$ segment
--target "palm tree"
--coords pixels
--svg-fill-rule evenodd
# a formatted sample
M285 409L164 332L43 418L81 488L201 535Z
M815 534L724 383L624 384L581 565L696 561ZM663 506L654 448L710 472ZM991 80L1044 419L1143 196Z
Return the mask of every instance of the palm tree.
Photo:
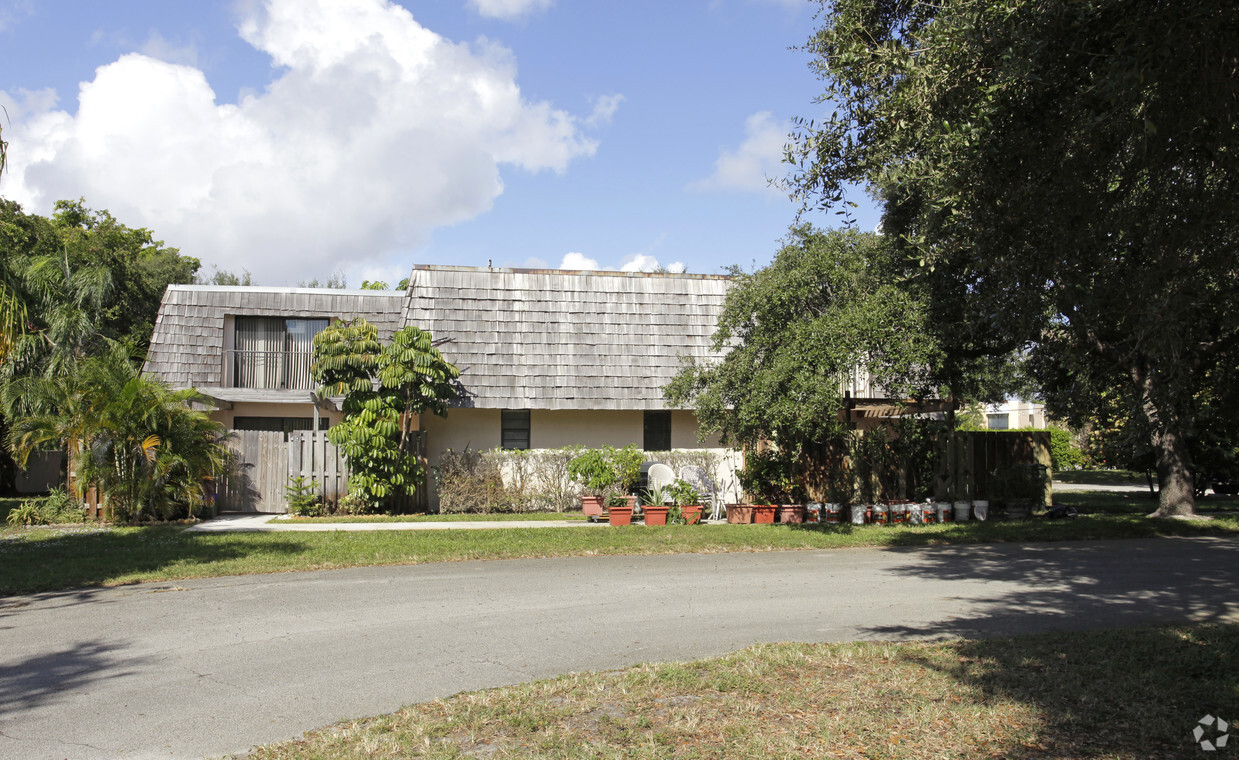
M49 444L67 447L77 476L73 486L78 494L95 486L116 520L134 521L147 517L170 518L179 511L194 515L206 501L208 480L223 471L228 460L223 427L190 405L207 399L194 390L173 391L159 381L139 375L123 346L110 342L105 352L81 360L75 372L69 375L19 378L5 388L6 405L14 392L25 393L27 407L38 411L13 420L8 442L22 465L32 450Z

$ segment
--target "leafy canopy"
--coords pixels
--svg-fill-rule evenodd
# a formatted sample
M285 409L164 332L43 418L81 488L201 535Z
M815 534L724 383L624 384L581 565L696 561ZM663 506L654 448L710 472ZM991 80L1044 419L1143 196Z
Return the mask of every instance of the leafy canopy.
M845 404L844 390L856 373L869 374L893 395L925 390L926 368L939 359L938 347L926 333L926 310L909 289L901 287L889 244L882 236L847 230L822 231L805 225L793 229L771 265L752 273L733 270L734 284L727 296L712 345L720 360L687 363L664 390L671 403L694 406L705 433L720 432L724 441L750 445L767 438L788 447L826 440L843 429L839 413Z
M1148 432L1162 487L1159 514L1192 513L1190 438L1197 434L1198 400L1218 377L1218 362L1239 340L1239 268L1235 267L1239 226L1239 13L1224 1L1138 2L1131 0L952 0L934 4L896 0L838 0L823 3L823 24L807 45L835 113L820 123L802 122L787 152L795 168L788 182L808 205L838 206L855 183L875 194L884 207L883 225L933 312L930 320L947 356L965 359L1024 351L1052 406L1074 415L1087 401L1120 394Z
M448 402L457 395L456 382L460 372L434 348L430 334L410 325L396 332L388 346L381 345L376 328L361 317L332 324L314 337L314 362L310 372L319 386L319 397L343 396L344 420L327 431L329 440L340 449L350 465L349 492L375 507L400 493L413 493L427 475L412 446L418 415L427 412L446 417Z

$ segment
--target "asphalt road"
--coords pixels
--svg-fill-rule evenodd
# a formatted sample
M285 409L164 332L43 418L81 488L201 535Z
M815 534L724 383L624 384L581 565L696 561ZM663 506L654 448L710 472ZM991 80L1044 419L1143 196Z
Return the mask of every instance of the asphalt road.
M0 758L124 758L217 756L295 735L340 719L392 711L403 704L584 669L612 669L640 662L693 658L726 652L760 641L826 641L995 635L1188 620L1239 620L1239 541L1223 539L1148 540L642 557L608 557L476 562L226 578L0 598Z

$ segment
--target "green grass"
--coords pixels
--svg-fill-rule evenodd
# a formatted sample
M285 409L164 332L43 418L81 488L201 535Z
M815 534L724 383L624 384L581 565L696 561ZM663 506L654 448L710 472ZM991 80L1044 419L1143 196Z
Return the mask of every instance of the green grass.
M1100 514L1059 521L1037 519L1021 522L948 523L941 525L894 527L868 526L721 525L611 528L571 528L565 527L464 530L333 532L187 533L179 526L108 528L89 526L0 530L0 595L93 586L228 575L467 560L600 555L646 555L694 552L763 551L869 546L914 546L1011 541L1045 541L1168 536L1239 536L1239 516L1227 515L1206 521L1153 520L1133 515Z
M581 512L561 513L462 513L440 514L382 515L307 517L288 518L291 523L362 523L445 522L498 521L586 521L585 516Z
M555 679L471 693L404 708L396 713L337 724L308 734L306 738L251 750L252 760L384 758L627 758L631 760L730 758L1100 758L1202 758L1190 734L1201 715L1239 716L1239 625L1203 625L1053 634L974 641L760 645L718 658L693 662L644 665L618 672L569 674Z
M1069 505L1075 507L1084 513L1101 514L1118 514L1141 515L1149 514L1157 508L1157 499L1146 490L1126 492L1104 491L1061 491L1054 494L1055 505ZM1210 494L1197 499L1196 510L1201 515L1211 516L1239 511L1239 496L1219 496Z
M1067 470L1065 471L1054 471L1053 476L1055 481L1074 484L1115 485L1132 485L1147 486L1147 480L1143 472L1124 470Z

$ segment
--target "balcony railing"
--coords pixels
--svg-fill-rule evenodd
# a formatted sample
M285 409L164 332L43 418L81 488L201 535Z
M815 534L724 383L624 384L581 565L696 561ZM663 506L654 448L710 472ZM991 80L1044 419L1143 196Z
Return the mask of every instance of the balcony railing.
M315 387L310 374L313 355L310 351L260 350L235 349L228 352L231 386L239 388L292 390L309 390Z

